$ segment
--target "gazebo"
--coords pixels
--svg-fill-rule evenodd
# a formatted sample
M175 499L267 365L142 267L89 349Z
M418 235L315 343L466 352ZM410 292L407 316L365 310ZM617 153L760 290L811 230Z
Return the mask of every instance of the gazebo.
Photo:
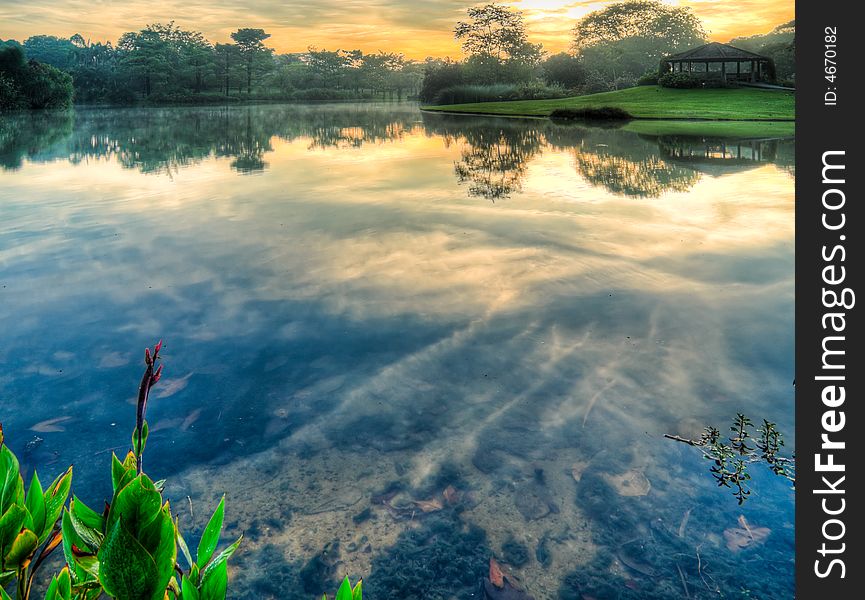
M726 44L712 42L664 58L660 63L659 76L668 73L684 73L707 80L718 79L722 81L745 81L749 82L772 81L776 78L774 62L771 58Z

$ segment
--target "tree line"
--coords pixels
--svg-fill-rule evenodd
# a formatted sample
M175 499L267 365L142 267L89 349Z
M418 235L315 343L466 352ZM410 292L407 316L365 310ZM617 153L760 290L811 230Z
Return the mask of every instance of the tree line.
M549 55L540 44L530 43L524 16L519 10L494 3L467 9L467 18L455 24L453 32L465 56L460 60L430 58L416 62L397 52L307 48L306 52L279 54L267 45L271 35L261 28L238 28L227 43L212 43L201 32L183 29L172 22L151 24L138 31L125 33L115 42L91 42L78 33L68 38L37 34L23 41L0 41L0 108L35 108L68 105L73 97L78 104L201 103L246 100L284 100L399 99L417 97L428 103L547 98L614 90L654 81L661 57L705 43L707 35L700 20L686 7L671 6L658 0L625 0L590 13L575 22L570 51ZM734 44L775 58L779 80L791 82L795 79L793 34L796 25L791 21L764 35L733 39Z
M360 98L403 98L416 95L423 76L423 63L407 60L402 54L391 52L364 53L360 50L329 50L310 47L307 52L279 54L266 44L271 35L259 28L240 28L231 34L231 43L212 43L201 32L183 29L172 22L151 24L138 31L125 33L115 42L91 42L78 33L68 38L46 35L34 35L20 43L13 40L0 43L29 64L39 63L71 76L76 103L130 104L142 101L156 104L174 102L180 103L221 102L240 99L275 100L322 100Z

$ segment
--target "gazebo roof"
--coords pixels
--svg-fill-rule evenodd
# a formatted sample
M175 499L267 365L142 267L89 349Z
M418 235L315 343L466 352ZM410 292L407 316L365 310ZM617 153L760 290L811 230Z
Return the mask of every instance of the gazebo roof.
M670 61L695 60L696 61L713 61L760 60L768 60L768 57L738 48L730 45L717 42L713 42L672 55L668 56L663 60Z

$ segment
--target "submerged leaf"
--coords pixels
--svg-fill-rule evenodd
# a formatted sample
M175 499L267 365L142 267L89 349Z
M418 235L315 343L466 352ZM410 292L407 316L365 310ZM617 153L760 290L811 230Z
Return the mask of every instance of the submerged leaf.
M61 432L67 430L61 424L71 420L73 416L62 416L45 420L35 424L29 430L40 433Z
M771 532L770 528L764 527L752 527L742 514L738 519L740 527L728 528L723 533L727 548L732 552L738 552L743 549L763 543Z

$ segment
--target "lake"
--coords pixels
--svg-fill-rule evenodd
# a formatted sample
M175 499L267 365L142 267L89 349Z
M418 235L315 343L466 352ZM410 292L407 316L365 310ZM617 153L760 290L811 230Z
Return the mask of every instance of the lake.
M726 432L736 412L776 422L792 448L794 402L794 184L792 139L748 140L642 136L620 129L526 120L424 114L410 103L94 110L3 117L0 123L0 364L0 415L7 440L28 473L37 468L44 482L74 463L73 490L93 507L110 495L109 454L128 450L144 347L164 339L164 374L147 409L151 432L144 463L153 478L167 478L166 492L192 546L225 491L227 536L246 535L232 566L229 598L319 599L342 576L362 577L371 600L479 598L492 555L537 599L793 598L794 498L788 481L752 464L752 497L739 507L729 488L718 487L698 449L663 438L666 433L696 438L706 424Z

